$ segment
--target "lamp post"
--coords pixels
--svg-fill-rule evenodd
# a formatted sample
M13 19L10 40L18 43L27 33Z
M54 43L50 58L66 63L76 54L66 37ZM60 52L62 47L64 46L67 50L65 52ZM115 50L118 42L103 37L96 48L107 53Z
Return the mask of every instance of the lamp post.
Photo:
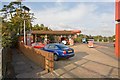
M32 19L36 19L32 16L35 14L31 13L26 13L31 16L29 17L31 18L27 18L25 19L24 17L24 43L26 46L26 31L25 26L26 28L25 23L26 25L26 21L27 19L29 23L29 27L30 27L30 23ZM29 33L30 35L31 33L31 27Z
M24 44L26 44L26 38L25 27L25 18L24 20Z

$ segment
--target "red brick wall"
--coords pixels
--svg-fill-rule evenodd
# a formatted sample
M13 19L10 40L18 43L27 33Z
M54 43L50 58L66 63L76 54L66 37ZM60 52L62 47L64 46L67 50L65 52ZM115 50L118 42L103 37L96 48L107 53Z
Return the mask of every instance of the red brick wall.
M24 43L19 43L19 48L22 53L34 62L42 68L48 71L53 71L54 66L53 53L50 53L42 50L36 49L33 48L33 47L22 44Z

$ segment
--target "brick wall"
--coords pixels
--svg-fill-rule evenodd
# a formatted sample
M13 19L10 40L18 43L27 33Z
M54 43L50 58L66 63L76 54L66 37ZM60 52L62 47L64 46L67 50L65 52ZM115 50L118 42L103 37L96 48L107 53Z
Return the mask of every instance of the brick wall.
M23 43L19 43L19 50L26 56L38 65L42 68L49 72L53 71L54 65L53 53L48 52L38 49L36 49L30 46L24 45Z

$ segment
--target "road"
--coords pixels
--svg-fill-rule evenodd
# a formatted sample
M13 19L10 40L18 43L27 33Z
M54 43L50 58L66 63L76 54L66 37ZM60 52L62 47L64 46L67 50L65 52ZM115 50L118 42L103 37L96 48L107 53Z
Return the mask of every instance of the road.
M110 57L111 57L117 60L115 53L115 49L113 43L95 43L95 49L109 56Z
M120 67L118 65L118 61L114 53L114 48L112 44L113 43L95 43L94 46L94 48L90 48L86 45L88 44L77 44L73 46L71 46L75 51L75 56L69 59L64 59L57 61L55 61L54 68L55 68L53 73L49 73L42 76L40 77L45 78L60 78L58 77L65 78L116 78L120 77L118 75L119 70L120 72Z
M107 43L103 42L104 43L100 42L102 43L95 42L95 44L102 46L105 46L110 48L114 48L114 43L109 43L105 42Z
M82 50L82 46L87 46L87 44L77 44L71 47L75 48L73 49L78 52L75 52L75 56L69 59L60 59L59 61L55 61L55 69L57 69L65 66L69 64L77 61L88 55L88 52L91 53L89 52L90 48L86 47L88 49L86 50L83 48ZM101 52L110 57L116 60L117 60L116 56L115 56L113 43L95 43L94 45L94 49L96 49L96 50Z
M68 65L69 64L73 63L81 59L87 55L89 55L85 52L76 52L74 57L72 57L68 59L60 59L59 61L55 61L54 68L55 69L61 68Z

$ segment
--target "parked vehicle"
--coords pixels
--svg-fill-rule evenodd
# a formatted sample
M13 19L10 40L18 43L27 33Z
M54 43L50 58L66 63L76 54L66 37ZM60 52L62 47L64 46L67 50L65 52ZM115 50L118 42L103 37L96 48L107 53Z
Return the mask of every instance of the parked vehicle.
M39 48L38 49L45 47L46 46L42 43L36 42L38 43L34 43L31 45L35 48Z
M74 56L74 50L71 48L70 48L67 46L63 44L59 43L54 43L52 44L47 44L43 49L43 50L54 53L54 60L56 61L60 59L61 58L69 58Z
M86 38L82 38L82 43L87 43L87 39Z
M88 42L88 46L89 48L93 48L94 47L93 43L94 45L94 39L89 39Z

